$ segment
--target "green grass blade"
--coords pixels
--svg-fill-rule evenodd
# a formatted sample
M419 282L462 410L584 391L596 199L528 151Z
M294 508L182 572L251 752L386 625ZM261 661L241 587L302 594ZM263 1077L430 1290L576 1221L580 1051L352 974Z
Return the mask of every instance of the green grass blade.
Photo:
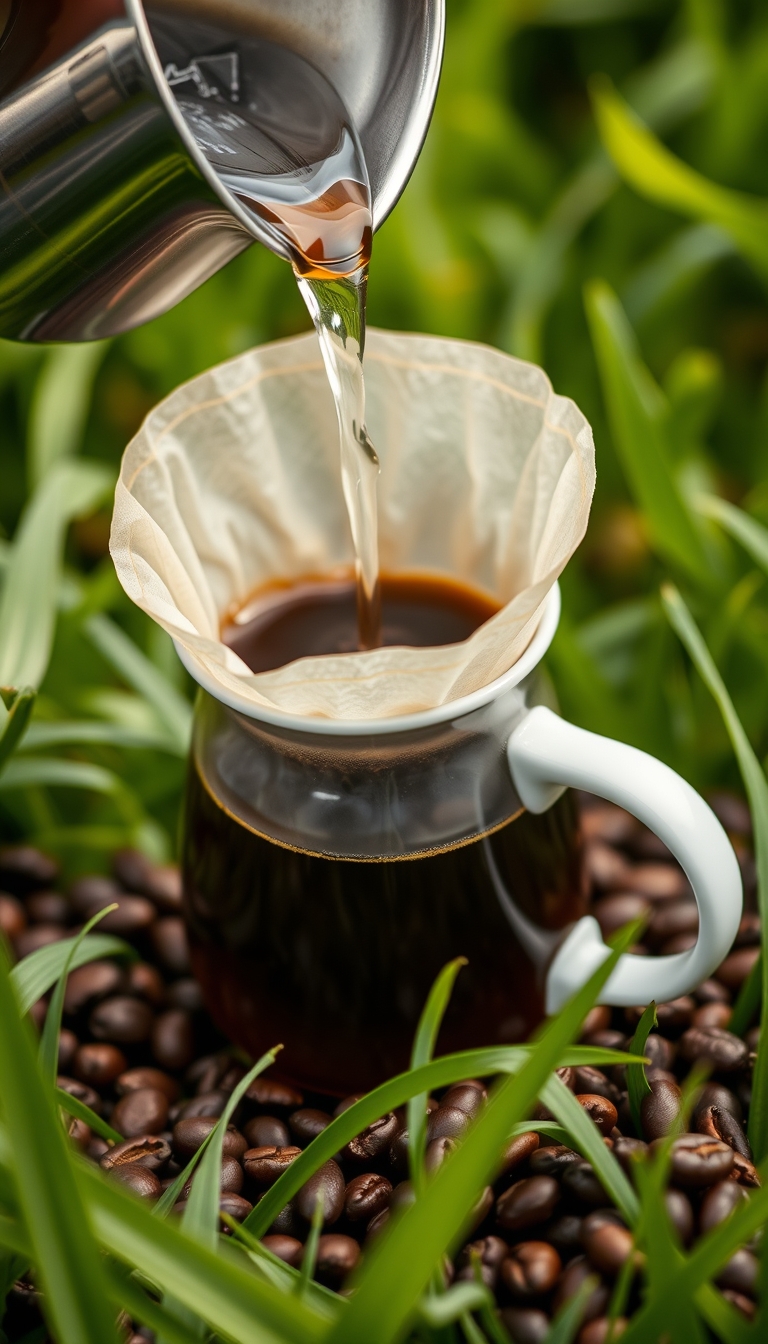
M603 280L594 280L585 290L585 303L613 439L632 493L643 511L655 545L662 557L700 583L711 586L714 576L703 538L671 471L662 426L665 408L663 396L640 358L634 334L615 294Z
M314 1275L317 1258L319 1241L324 1221L324 1208L322 1199L317 1199L314 1205L309 1236L305 1244L300 1271L295 1287L296 1294L301 1298L305 1298Z
M631 1227L636 1223L639 1213L639 1206L636 1194L622 1168L604 1143L595 1125L560 1078L553 1074L541 1091L540 1096L543 1103L556 1117L564 1129L568 1131L570 1145L576 1147L591 1164L599 1180Z
M105 1266L108 1288L114 1302L129 1313L135 1320L153 1330L157 1338L161 1338L168 1344L199 1344L199 1336L192 1332L185 1324L178 1320L161 1304L144 1292L133 1276L114 1260L106 1259Z
M298 1284L300 1272L280 1259L232 1218L229 1214L222 1213L221 1217L232 1233L232 1244L241 1246L248 1254L251 1261L268 1280L288 1292L293 1292ZM332 1290L319 1283L311 1282L307 1286L305 1296L317 1310L324 1313L334 1319L338 1311L346 1302L347 1298L342 1298Z
M448 1055L400 1075L377 1088L345 1111L320 1133L269 1189L243 1224L257 1239L264 1235L277 1215L316 1170L381 1115L406 1103L414 1095L431 1091L471 1077L480 1077L518 1071L531 1052L531 1046L498 1046ZM558 1064L625 1063L632 1059L627 1053L596 1050L590 1047L568 1046Z
M74 957L85 938L98 923L112 910L118 908L116 902L92 915L77 936L72 940L68 955L56 984L47 1012L39 1047L39 1062L42 1073L54 1086L58 1073L59 1041L67 979L72 966Z
M0 772L24 736L35 703L36 693L32 687L25 687L14 693L11 705L7 709L1 694L0 701L4 712L3 721L0 727Z
M17 757L8 764L0 779L0 790L16 790L22 788L39 786L79 788L109 795L119 794L123 782L111 771L92 763L62 758L29 756L24 755Z
M104 746L121 748L152 749L177 752L165 733L124 724L87 720L36 721L30 724L24 737L23 750L39 750L65 746Z
M91 400L94 378L108 347L107 342L88 342L79 344L55 346L48 351L37 378L29 416L27 455L28 474L31 488L37 487L57 460L71 455L79 449Z
M623 948L629 945L637 930L634 925L624 932L610 955L558 1015L544 1027L520 1071L498 1084L458 1150L438 1169L425 1192L373 1246L360 1271L354 1275L349 1308L329 1334L329 1344L388 1344L401 1335L441 1258L463 1233L480 1190L496 1175L504 1145L512 1126L524 1117L583 1021Z
M697 497L696 508L705 516L717 522L733 539L737 541L763 571L768 574L768 531L765 527L743 510L728 501L711 495Z
M418 1317L433 1329L440 1329L457 1320L465 1313L478 1311L492 1300L490 1293L482 1284L474 1282L464 1282L453 1285L442 1294L428 1294L422 1298L418 1306Z
M465 958L457 958L442 969L432 986L418 1025L413 1045L410 1062L411 1069L415 1069L431 1061L443 1017L449 1002L456 977L463 966L467 964ZM426 1112L427 1094L422 1093L409 1099L407 1111L409 1165L411 1180L418 1195L423 1191L425 1178L424 1165L424 1155L426 1144Z
M761 952L752 967L740 990L727 1028L735 1035L743 1035L752 1024L761 1002L763 972Z
M85 632L98 650L120 676L150 704L157 714L178 754L185 756L188 748L191 728L191 706L175 687L119 626L102 614L90 616L85 623Z
M31 1256L43 1293L43 1310L57 1339L80 1344L117 1344L118 1337L113 1310L109 1302L99 1253L75 1178L71 1152L56 1113L51 1094L37 1068L31 1027L22 1020L10 981L4 949L0 948L0 1070L3 1081L3 1116L12 1151L18 1203L30 1243Z
M102 1138L114 1143L122 1143L124 1137L113 1128L101 1117L96 1114L93 1110L71 1094L60 1088L55 1088L55 1097L60 1107L70 1115L81 1120Z
M11 979L22 1014L28 1012L31 1006L49 990L60 977L76 939L69 938L36 950L17 964L11 972ZM122 940L112 935L90 934L75 951L70 969L74 969L95 960L111 956L126 956L134 960L137 956L136 951Z
M629 1104L633 1122L638 1135L642 1133L640 1110L643 1097L651 1092L645 1073L644 1063L627 1066L627 1083ZM657 1023L656 1005L652 1001L643 1012L629 1047L632 1055L643 1056L648 1036Z
M72 519L93 509L106 492L112 479L109 471L95 462L71 461L56 465L27 504L16 532L0 598L0 687L40 686L49 661L56 615L65 533Z
M666 584L662 591L662 601L669 620L688 652L698 672L718 706L735 753L749 802L754 831L757 874L757 895L764 941L768 937L768 783L741 723L727 689L695 622L677 589ZM768 1051L762 1045L758 1050L753 1079L753 1089L749 1123L749 1137L758 1162L768 1153ZM763 942L762 964L762 1001L768 1004L768 963Z

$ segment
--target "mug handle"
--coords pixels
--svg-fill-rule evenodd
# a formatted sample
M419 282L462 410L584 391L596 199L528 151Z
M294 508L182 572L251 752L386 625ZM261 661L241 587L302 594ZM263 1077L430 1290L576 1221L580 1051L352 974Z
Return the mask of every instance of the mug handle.
M690 785L661 761L631 746L572 725L544 706L535 706L512 733L506 749L513 782L525 807L534 814L546 811L569 785L592 792L623 807L651 828L670 849L690 880L699 911L699 934L695 946L684 952L662 956L622 955L601 992L599 1003L626 1006L669 1001L687 992L710 975L728 953L738 930L744 900L740 871L732 845L713 811ZM585 982L609 954L596 919L586 915L577 922L559 946L546 973L546 1013L556 1012Z

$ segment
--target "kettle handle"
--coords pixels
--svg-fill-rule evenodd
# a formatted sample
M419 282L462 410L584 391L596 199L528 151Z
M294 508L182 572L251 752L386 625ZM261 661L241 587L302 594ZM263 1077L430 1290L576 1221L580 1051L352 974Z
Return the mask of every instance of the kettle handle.
M678 859L691 883L699 911L699 932L696 944L687 951L664 956L622 955L600 994L600 1002L621 1007L673 1000L707 978L728 953L738 929L743 903L741 875L733 847L711 808L685 780L656 758L633 747L574 726L544 706L532 708L510 736L507 751L511 775L524 806L533 813L545 812L568 786L587 790L620 805L651 828ZM548 968L546 983L546 1011L553 1014L581 986L609 954L596 919L586 915L577 922L559 946Z

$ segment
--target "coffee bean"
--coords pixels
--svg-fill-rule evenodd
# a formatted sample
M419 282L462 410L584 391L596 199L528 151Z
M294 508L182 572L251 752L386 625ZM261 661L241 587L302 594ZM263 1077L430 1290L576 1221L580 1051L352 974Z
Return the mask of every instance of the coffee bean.
M495 1197L492 1186L486 1186L481 1193L471 1211L467 1226L468 1234L473 1234L486 1220L493 1210Z
M101 1114L103 1107L101 1098L93 1088L78 1080L60 1074L57 1078L57 1086L76 1098L96 1113Z
M577 1344L605 1344L618 1338L625 1333L629 1322L626 1317L620 1316L612 1319L607 1316L601 1316L586 1323L579 1332L577 1339Z
M741 1248L734 1253L718 1274L715 1280L716 1284L722 1289L730 1289L749 1297L755 1297L759 1267L759 1263L756 1256L749 1250L745 1248Z
M551 1215L560 1197L560 1191L558 1183L551 1175L535 1175L516 1182L497 1199L497 1220L500 1226L511 1231L519 1231L546 1221Z
M628 843L636 833L639 825L635 817L616 805L590 797L586 799L581 812L580 827L584 840L600 839L609 843L621 845Z
M662 1137L667 1134L679 1115L682 1095L676 1083L662 1079L653 1079L648 1081L652 1092L643 1096L640 1107L641 1122L644 1138L649 1141Z
M604 939L608 938L628 923L640 919L645 919L653 908L647 898L639 893L625 892L618 892L594 902L591 912L598 922Z
M229 1100L229 1095L220 1089L216 1091L199 1095L182 1104L178 1116L174 1117L174 1123L179 1119L187 1119L197 1117L212 1117L217 1118L221 1115Z
M304 1254L304 1247L301 1241L294 1237L281 1234L269 1234L261 1239L261 1244L269 1251L287 1264L295 1268L299 1268Z
M31 846L23 845L14 845L0 849L0 887L15 895L24 895L29 892L52 886L59 875L59 865L52 857Z
M606 1194L591 1165L580 1158L577 1163L569 1165L563 1173L563 1184L572 1195L585 1205L598 1206L605 1203Z
M725 1179L730 1172L733 1164L733 1151L724 1143L701 1135L686 1133L674 1139L670 1152L670 1178L673 1183L687 1189L705 1188ZM661 1140L656 1140L650 1145L653 1152L659 1147Z
M466 1244L458 1258L458 1266L457 1281L475 1282L475 1265L479 1268L482 1281L492 1291L497 1283L500 1266L507 1254L509 1249L504 1239L491 1235Z
M67 1132L70 1139L81 1151L85 1151L91 1142L93 1135L89 1126L82 1120L75 1118L69 1118L67 1121Z
M631 871L626 859L618 850L600 840L593 840L584 846L583 855L584 870L595 886L604 890L631 889L627 879Z
M585 1255L574 1258L566 1267L561 1274L553 1299L553 1309L555 1314L578 1293L586 1279L594 1275L594 1270ZM608 1307L610 1294L606 1285L600 1282L587 1297L582 1310L582 1321L588 1321L603 1315Z
M685 1032L680 1041L680 1051L683 1058L691 1062L701 1062L720 1072L735 1072L745 1067L749 1059L748 1047L740 1038L726 1030L714 1028L692 1028Z
M387 1153L387 1161L394 1174L401 1176L406 1175L409 1169L409 1131L401 1128L395 1135L389 1146Z
M734 944L735 948L760 946L761 941L761 920L759 914L755 911L745 911L741 919Z
M220 1170L220 1192L225 1193L233 1193L238 1194L242 1188L244 1177L243 1168L236 1158L223 1155ZM193 1184L199 1167L185 1184L183 1188L181 1198L188 1199Z
M745 1188L733 1180L725 1179L714 1184L706 1191L699 1210L699 1229L702 1236L723 1222L739 1207L747 1201L749 1197Z
M144 878L141 889L145 895L151 898L160 909L172 913L180 913L182 906L183 887L181 873L177 865L161 865L151 864Z
M724 828L730 833L740 834L746 836L750 836L752 832L750 811L745 802L736 794L723 790L718 790L707 793L707 801Z
M733 1166L729 1179L737 1182L746 1188L759 1188L761 1181L754 1163L735 1150Z
M676 1054L676 1049L673 1042L653 1031L647 1038L643 1053L651 1062L651 1066L664 1070L671 1070Z
M219 1211L228 1215L239 1223L243 1223L253 1209L252 1203L241 1195L233 1191L221 1191L219 1203Z
M540 1141L537 1133L530 1131L517 1136L509 1142L504 1152L500 1174L507 1174L525 1161L538 1149Z
M98 1089L106 1088L113 1082L127 1069L127 1062L123 1053L116 1046L106 1043L87 1043L77 1048L73 1062L73 1072L79 1080Z
M246 1123L242 1128L249 1147L263 1147L267 1146L284 1147L290 1144L289 1132L287 1126L279 1119L273 1116L265 1115L255 1117Z
M529 1241L519 1243L511 1249L501 1266L500 1276L507 1290L514 1299L521 1301L539 1296L550 1291L554 1286L562 1270L562 1262L554 1247L543 1241Z
M647 1145L644 1141L628 1136L623 1136L615 1139L612 1151L614 1156L628 1175L632 1174L635 1162L647 1153Z
M257 1077L250 1085L245 1094L245 1099L269 1110L295 1110L303 1105L303 1097L300 1092L286 1084L274 1080L261 1077Z
M183 1009L192 1014L200 1012L204 1007L204 1000L201 987L193 977L184 977L176 980L167 988L166 999L169 1006Z
M174 975L189 975L191 970L186 932L183 919L179 916L167 916L158 920L152 925L151 932L152 944L156 955L163 966Z
M26 912L30 920L37 924L46 924L65 925L71 922L74 914L70 902L64 894L56 891L41 891L28 897L26 901ZM2 916L0 916L0 926L2 921Z
M377 1237L386 1225L389 1220L391 1215L389 1209L385 1209L373 1217L366 1227L366 1232L365 1243L366 1246Z
M462 1083L455 1084L442 1096L440 1107L454 1108L464 1112L470 1119L475 1117L482 1109L487 1097L487 1090L482 1083L473 1080L469 1080Z
M105 1170L112 1170L121 1166L137 1164L155 1172L163 1168L171 1156L170 1146L164 1137L152 1135L145 1135L129 1139L108 1149L100 1159L100 1166Z
M19 937L26 927L26 917L24 909L20 901L16 897L0 891L0 930L7 940L12 941Z
M738 1310L751 1322L754 1318L757 1310L755 1302L744 1295L732 1289L724 1289L721 1294L728 1302Z
M710 1106L715 1106L722 1110L728 1111L735 1119L741 1122L743 1118L743 1109L740 1101L734 1092L720 1083L708 1081L702 1087L697 1097L693 1112L694 1127L698 1115Z
M89 1020L89 1028L93 1036L98 1040L107 1040L122 1045L134 1045L142 1043L148 1039L152 1030L154 1016L150 1007L140 1000L124 995L116 995L101 1001L92 1011Z
M693 992L698 1003L702 1005L710 1003L730 1003L731 999L730 992L717 980L710 978L700 983Z
M188 1065L194 1054L194 1035L191 1015L183 1009L173 1008L159 1014L152 1027L151 1046L154 1057L161 1067L173 1071L179 1071Z
M619 1099L619 1088L600 1070L590 1066L582 1066L575 1069L574 1090L577 1095L586 1094L605 1097L616 1107Z
M546 1313L538 1309L514 1307L504 1307L501 1312L501 1319L515 1344L543 1344L549 1334L550 1320Z
M383 1209L388 1208L393 1188L391 1182L385 1177L373 1172L368 1172L355 1177L347 1184L344 1202L344 1210L347 1217L353 1223L368 1222Z
M133 962L127 968L125 974L124 992L145 999L156 1008L162 1006L166 997L165 984L157 968L146 962Z
M581 1250L581 1230L583 1219L575 1214L565 1214L547 1224L543 1232L548 1240L555 1246L563 1258L567 1258Z
M410 1207L416 1200L415 1192L411 1182L408 1179L400 1182L394 1187L390 1201L390 1209L393 1211L404 1208Z
M70 903L79 916L87 919L95 912L111 904L119 899L122 893L118 885L111 879L98 874L90 874L77 879L69 888Z
M207 1093L218 1088L221 1080L230 1067L232 1057L226 1052L222 1051L212 1055L205 1055L193 1060L187 1069L185 1075L185 1082L196 1094Z
M144 1088L127 1093L116 1103L111 1117L113 1126L127 1138L150 1133L157 1133L164 1128L167 1120L169 1103L166 1095L158 1089Z
M173 1127L172 1142L174 1153L181 1161L186 1162L200 1147L217 1124L216 1118L199 1116L179 1120ZM222 1144L222 1152L224 1156L232 1157L240 1161L244 1156L248 1147L246 1139L231 1123L224 1132Z
M557 1144L540 1146L531 1154L530 1163L530 1169L534 1175L561 1176L567 1167L581 1160L578 1153L564 1145Z
M656 906L645 933L645 939L653 948L659 948L672 938L682 935L697 935L699 926L698 907L694 899L671 900Z
M697 1109L694 1125L695 1131L726 1143L735 1151L751 1161L752 1155L750 1145L744 1132L735 1117L726 1110L713 1104L703 1109Z
M333 1117L337 1118L353 1105L362 1100L365 1094L362 1093L358 1094L352 1094L339 1101L333 1112Z
M67 937L68 931L63 925L55 924L39 924L27 928L19 934L15 940L15 949L18 959L22 960L43 947L51 945Z
M605 1096L589 1094L577 1094L576 1098L582 1108L593 1121L601 1134L605 1135L609 1134L616 1124L618 1119L617 1109Z
M424 1159L425 1168L428 1174L433 1174L458 1147L457 1140L449 1138L438 1138L427 1144Z
M289 1165L300 1155L302 1150L298 1147L288 1146L279 1147L270 1145L247 1150L244 1155L243 1162L246 1174L258 1184L262 1186L272 1185Z
M341 1170L332 1158L316 1171L299 1191L296 1197L296 1212L309 1223L312 1219L316 1204L322 1203L324 1222L331 1224L337 1221L344 1207L345 1183Z
M107 1154L110 1150L108 1142L98 1135L93 1135L86 1149L86 1156L90 1158L93 1162L99 1163L102 1157Z
M125 938L135 938L148 930L156 918L156 910L152 903L142 896L120 894L114 899L118 909L110 910L100 922L100 930ZM94 905L83 914L94 914L99 905Z
M669 1187L664 1193L664 1200L668 1216L681 1242L685 1246L689 1245L693 1237L694 1227L694 1214L689 1198L681 1191Z
M732 1016L732 1009L729 1004L714 1002L701 1005L694 1013L692 1019L692 1024L694 1028L708 1029L712 1027L723 1029L727 1028Z
M625 885L627 890L642 894L652 901L671 901L685 896L689 891L687 879L680 868L670 863L658 862L634 864L627 876Z
M170 1104L178 1099L179 1089L178 1083L168 1074L150 1066L141 1066L122 1072L115 1082L115 1089L119 1096L141 1088L151 1087L163 1091Z
M338 1287L347 1276L355 1267L360 1257L360 1247L354 1239L342 1234L333 1233L322 1235L318 1241L315 1275L319 1281L330 1287Z
M427 1143L443 1138L458 1138L466 1132L470 1122L470 1117L465 1111L458 1108L441 1104L428 1118L427 1127Z
M582 1025L581 1036L582 1040L597 1033L611 1029L611 1009L604 1005L596 1005L587 1014Z
M717 979L731 991L738 991L752 969L760 953L759 946L745 946L733 951L721 964L714 973Z
M316 1109L307 1108L296 1110L289 1118L289 1125L291 1132L301 1145L305 1146L321 1133L331 1122L332 1117L326 1112Z
M76 1035L67 1028L61 1028L59 1035L58 1060L58 1071L65 1074L72 1068L80 1044Z
M612 1216L606 1217L605 1212L595 1212L584 1219L581 1232L582 1244L591 1263L598 1271L614 1278L634 1251L633 1237L626 1227L616 1218Z
M121 985L123 977L120 967L113 959L91 962L72 971L68 977L64 1000L64 1012L71 1015L76 1015L94 1001L115 993Z
M110 1173L112 1177L128 1187L134 1194L148 1201L154 1201L160 1196L162 1188L160 1181L156 1174L144 1166L134 1163L115 1166Z
M371 1123L366 1129L347 1144L343 1151L344 1158L355 1163L367 1163L385 1152L399 1131L400 1122L394 1112L393 1111Z
M283 1235L294 1237L300 1232L304 1234L306 1230L297 1215L293 1199L278 1214L269 1228L269 1233L275 1235Z

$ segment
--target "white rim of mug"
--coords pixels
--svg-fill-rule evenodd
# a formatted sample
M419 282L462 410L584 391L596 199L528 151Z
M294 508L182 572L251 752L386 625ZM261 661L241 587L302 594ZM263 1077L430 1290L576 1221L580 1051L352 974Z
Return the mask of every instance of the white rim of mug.
M534 636L520 658L501 676L472 693L429 710L374 720L338 720L295 715L256 705L234 691L225 690L207 673L196 665L192 654L179 641L174 641L179 658L194 680L218 702L250 719L284 729L316 735L365 737L410 732L461 718L488 704L519 683L532 672L549 648L557 628L561 607L560 585L556 581L546 598L543 612Z

